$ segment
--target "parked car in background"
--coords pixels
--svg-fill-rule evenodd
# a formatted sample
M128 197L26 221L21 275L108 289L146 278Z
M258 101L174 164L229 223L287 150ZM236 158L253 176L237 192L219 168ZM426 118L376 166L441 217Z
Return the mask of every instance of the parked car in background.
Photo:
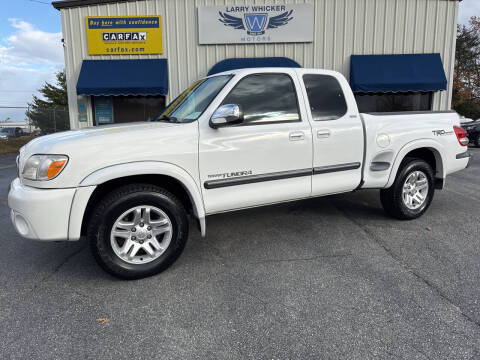
M265 205L362 189L380 189L381 202L388 215L403 220L419 218L428 209L436 189L442 189L447 175L466 168L470 160L466 130L460 127L459 116L454 112L360 114L352 91L346 79L339 73L325 70L281 68L252 68L225 72L201 79L174 100L154 122L130 123L53 134L34 139L22 148L17 159L19 177L12 182L8 198L12 221L18 233L24 237L43 241L78 240L83 235L87 237L96 260L108 272L121 278L140 278L160 272L172 264L182 252L188 237L190 214L199 226L201 233L205 237L207 215Z
M466 118L465 116L460 116L460 123L463 127L464 124L467 124L473 122L474 120L470 118Z
M466 130L471 143L473 143L476 147L480 147L480 119L475 120L477 121L473 121L469 123L465 124L462 125L465 130Z
M0 139L4 139L13 138L19 137L24 135L23 130L19 127L13 127L9 128L4 128L0 129Z

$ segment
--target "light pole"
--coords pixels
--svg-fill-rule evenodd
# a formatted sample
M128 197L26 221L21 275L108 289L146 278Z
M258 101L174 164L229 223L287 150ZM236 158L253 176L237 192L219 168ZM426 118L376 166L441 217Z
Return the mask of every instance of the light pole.
M27 113L27 119L29 128L29 132L31 135L32 129L31 123L30 112L30 105L28 105L26 115Z
M56 108L54 105L53 109L53 113L54 127L54 133L56 133Z

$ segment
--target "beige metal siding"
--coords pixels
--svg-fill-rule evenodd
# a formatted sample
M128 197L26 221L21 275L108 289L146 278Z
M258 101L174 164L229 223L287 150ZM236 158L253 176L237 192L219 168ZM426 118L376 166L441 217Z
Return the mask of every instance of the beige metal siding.
M77 127L77 97L75 89L81 65L83 59L167 58L169 69L169 100L198 78L204 76L214 64L225 58L240 57L284 56L295 60L303 66L336 70L349 77L350 58L351 54L440 53L449 82L448 91L436 93L434 99L434 110L446 110L450 108L452 94L453 70L456 25L458 6L458 1L436 0L276 0L267 3L313 3L315 7L315 31L313 43L280 44L198 45L197 22L197 7L202 5L247 4L262 4L266 1L230 0L139 0L135 2L126 2L61 9L63 32L66 44L65 55L72 127ZM158 14L162 16L164 51L163 55L88 56L85 17L99 15L149 15ZM87 97L89 126L93 123L91 105Z

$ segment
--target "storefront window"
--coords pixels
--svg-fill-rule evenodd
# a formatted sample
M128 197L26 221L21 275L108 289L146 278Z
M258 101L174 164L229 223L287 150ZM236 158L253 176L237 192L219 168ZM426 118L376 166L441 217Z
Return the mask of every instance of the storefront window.
M99 125L110 123L121 123L143 121L152 121L165 107L165 96L158 95L160 96L124 96L94 97L94 111L96 124Z
M355 96L360 112L366 113L371 112L391 112L414 111L427 111L432 110L432 104L433 92L420 92L416 93L410 92L408 93L386 93L364 94L357 93Z

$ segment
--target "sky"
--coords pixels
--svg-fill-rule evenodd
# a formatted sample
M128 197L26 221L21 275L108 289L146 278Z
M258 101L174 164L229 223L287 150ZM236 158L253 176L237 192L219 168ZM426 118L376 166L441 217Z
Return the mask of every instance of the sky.
M64 68L64 58L63 54L60 13L52 7L48 0L0 0L0 106L27 106L27 102L31 102L33 94L39 95L37 90L46 82L55 82L55 72ZM0 122L10 117L10 121L23 121L25 117L25 109L0 109Z
M0 106L26 106L32 99L32 95L39 95L37 90L46 82L55 82L55 73L64 68L60 13L52 7L49 0L0 0ZM470 17L475 15L480 17L480 0L463 0L460 4L458 20L460 24L467 24ZM0 122L8 118L12 121L23 121L25 117L25 109L0 109Z

